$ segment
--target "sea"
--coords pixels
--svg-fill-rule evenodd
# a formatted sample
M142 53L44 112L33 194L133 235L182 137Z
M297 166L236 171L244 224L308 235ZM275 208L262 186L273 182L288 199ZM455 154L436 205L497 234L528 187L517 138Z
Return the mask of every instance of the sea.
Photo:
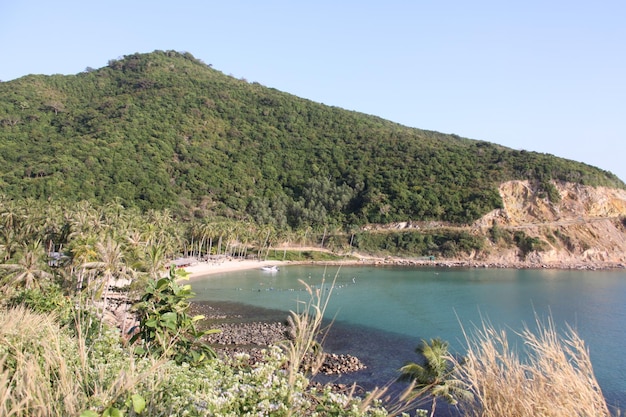
M448 342L453 353L462 355L467 345L466 336L486 322L498 329L506 330L513 349L523 352L524 346L517 335L525 326L534 330L538 321L545 324L551 319L560 333L570 328L579 334L588 347L595 373L605 397L613 410L626 410L626 270L606 270L598 271L537 269L441 268L385 266L293 266L281 267L277 272L267 272L260 269L223 273L193 280L192 286L196 295L194 302L211 304L236 314L258 317L262 320L284 320L291 311L302 311L311 300L307 287L320 296L327 305L325 309L326 323L332 324L324 342L325 351L356 355L368 368L353 374L333 377L338 383L355 382L366 391L392 382L399 376L398 369L406 363L421 360L414 352L420 340L440 338Z

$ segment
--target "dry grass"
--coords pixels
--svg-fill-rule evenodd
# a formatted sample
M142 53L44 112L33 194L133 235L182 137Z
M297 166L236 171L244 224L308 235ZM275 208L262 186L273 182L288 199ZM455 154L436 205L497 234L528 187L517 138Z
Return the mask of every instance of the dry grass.
M77 404L85 404L85 399L81 392L75 389L76 375L71 371L75 366L68 363L66 355L71 355L75 347L67 336L61 332L53 315L35 314L24 308L20 307L0 312L0 339L2 347L2 367L3 371L0 388L0 396L3 400L0 409L0 415L31 416L55 415L49 413L51 404L58 404L64 409L56 415L78 415L82 409Z
M126 363L124 370L112 376L105 360L95 361L89 358L88 348L82 338L73 338L59 327L54 315L35 313L22 307L18 307L0 312L0 416L76 416L88 408L102 410L128 395L132 390L151 370L140 372L131 361Z
M314 288L302 280L299 280L309 295L309 302L303 302L297 312L291 311L288 319L290 330L290 339L280 344L286 356L286 364L289 382L293 387L299 372L303 371L311 375L315 375L321 367L324 361L323 340L318 341L319 336L328 334L328 328L322 328L325 313L336 281L337 274L328 288L323 280L319 288ZM364 398L358 399L358 409L359 413L365 413L367 409L373 406L383 398L387 392L389 386L374 389ZM355 398L356 384L353 384L347 393L349 403Z
M302 311L295 312L291 311L288 319L290 338L280 345L287 357L287 368L289 375L289 383L293 384L299 372L303 369L313 375L319 371L324 359L324 355L321 344L317 341L317 337L322 333L322 325L325 311L329 301L332 290L332 285L329 291L324 291L324 283L318 288L313 288L302 280L299 280L309 295L309 301L303 304Z
M465 416L498 417L506 416L527 417L544 416L548 417L599 416L611 416L609 410L593 371L588 351L583 341L573 329L569 328L564 336L560 336L551 319L545 324L536 319L537 330L533 332L527 327L519 334L525 347L523 361L509 344L506 331L498 331L491 325L485 323L470 336L466 335L468 346L468 353L463 364L457 367L474 395L474 401L464 405Z

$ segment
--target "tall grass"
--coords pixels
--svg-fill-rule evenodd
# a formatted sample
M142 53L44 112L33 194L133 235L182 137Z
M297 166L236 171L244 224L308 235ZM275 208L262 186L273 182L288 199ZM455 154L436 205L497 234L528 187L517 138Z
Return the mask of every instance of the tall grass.
M74 337L65 329L60 327L54 314L35 313L23 307L17 307L0 311L0 416L76 416L88 409L102 410L126 399L141 380L153 371L144 367L144 372L140 371L132 360L124 362L119 372L111 372L121 364L108 362L117 356L108 354L93 355L81 335Z
M323 328L324 317L336 280L337 274L335 278L330 285L326 286L324 280L318 288L313 287L302 280L298 280L309 295L309 300L300 305L301 309L295 312L291 311L288 320L290 335L289 339L280 344L285 356L289 384L294 388L292 392L296 393L295 384L302 372L312 376L318 373L324 361L325 355L323 348L324 338L329 328ZM376 388L362 399L355 396L356 384L353 384L346 394L344 403L347 408L345 412L351 411L359 415L365 415L371 410L375 415L379 408L382 400L389 387Z
M291 311L288 319L289 339L280 344L286 356L286 365L289 377L289 383L293 384L298 374L303 370L312 375L316 375L324 362L324 354L322 348L322 344L317 338L322 332L322 327L324 316L332 290L332 284L329 291L324 291L324 283L318 288L314 288L302 280L298 280L309 295L309 301L303 302L298 311Z
M142 409L141 414L157 417L176 415L218 415L222 416L259 415L287 416L296 415L335 415L359 417L370 416L388 416L374 395L362 400L354 395L354 389L346 394L332 392L331 387L311 388L302 370L312 375L318 371L323 359L319 334L330 291L308 287L312 298L302 311L291 315L295 336L283 345L283 351L275 347L268 349L260 363L250 364L245 357L222 361L216 359L205 366L178 365L165 359L136 358L128 348L121 345L119 333L106 327L102 334L98 333L98 323L89 323L89 314L77 314L76 331L59 326L55 314L37 313L23 307L0 309L0 416L96 416L122 414L128 416L136 416L135 399Z
M593 371L588 350L579 335L570 327L562 337L557 331L552 319L545 322L536 319L537 330L533 331L526 326L519 335L525 348L521 355L510 345L506 332L497 330L491 325L485 322L470 335L466 334L468 352L463 363L457 362L457 368L474 396L474 400L461 405L465 416L496 417L508 416L525 417L537 416L556 417L590 416L601 417L611 415Z

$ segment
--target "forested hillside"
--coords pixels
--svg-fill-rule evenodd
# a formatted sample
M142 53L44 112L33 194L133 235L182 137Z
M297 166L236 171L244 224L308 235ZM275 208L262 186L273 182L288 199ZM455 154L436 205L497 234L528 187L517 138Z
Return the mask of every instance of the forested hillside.
M509 149L495 144L406 127L375 117L305 100L280 91L223 74L186 53L156 51L149 54L137 54L110 61L107 67L69 76L32 75L0 84L0 190L7 197L74 201L85 200L101 203L119 199L124 205L144 209L170 209L184 216L224 216L282 227L300 228L312 225L355 225L411 220L439 220L466 224L502 205L497 186L506 180L529 179L545 189L547 197L554 195L550 179L621 188L625 185L613 174L582 164L543 154Z

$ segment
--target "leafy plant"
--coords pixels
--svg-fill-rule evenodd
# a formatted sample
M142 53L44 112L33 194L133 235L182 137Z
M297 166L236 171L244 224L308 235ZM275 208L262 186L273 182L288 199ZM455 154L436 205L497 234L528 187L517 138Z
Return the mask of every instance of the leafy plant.
M514 233L514 239L515 243L521 252L521 257L524 258L532 251L541 251L544 247L544 243L539 238L535 237L528 236L524 231L518 231Z
M420 397L426 395L432 397L431 417L434 415L437 403L437 399L441 398L450 404L457 404L459 399L466 400L472 398L472 394L466 388L460 380L455 377L455 363L450 359L450 355L448 349L448 343L436 337L429 342L422 340L416 349L416 353L423 357L425 361L423 364L414 363L408 363L399 370L402 374L401 379L410 380L413 385L414 397Z
M8 306L15 307L21 305L29 308L35 312L42 313L55 313L61 323L68 323L71 317L74 306L72 302L68 297L64 295L60 288L55 284L46 284L43 288L23 289L18 291L10 298L7 301Z
M135 349L136 354L150 354L158 357L162 356L174 359L178 363L200 364L216 356L215 351L200 339L205 335L218 332L220 330L198 330L196 323L205 317L200 315L192 316L188 315L189 305L189 299L195 295L192 291L190 285L178 285L177 280L186 278L188 273L171 265L169 276L150 281L140 301L133 308L139 316L140 322L138 331L130 338L130 343L141 342Z

